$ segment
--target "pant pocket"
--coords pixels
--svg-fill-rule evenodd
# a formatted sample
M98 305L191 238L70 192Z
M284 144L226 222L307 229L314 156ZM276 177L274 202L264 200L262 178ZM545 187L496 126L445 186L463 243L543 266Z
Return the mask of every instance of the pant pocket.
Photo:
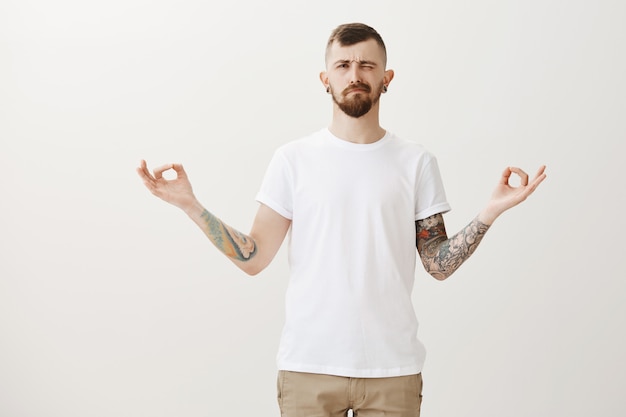
M417 381L417 385L418 405L418 411L422 410L421 409L421 405L423 396L423 380L422 375L421 373L416 375Z
M279 407L281 411L281 416L282 414L283 393L284 377L284 371L280 371L278 372L277 381L277 399Z

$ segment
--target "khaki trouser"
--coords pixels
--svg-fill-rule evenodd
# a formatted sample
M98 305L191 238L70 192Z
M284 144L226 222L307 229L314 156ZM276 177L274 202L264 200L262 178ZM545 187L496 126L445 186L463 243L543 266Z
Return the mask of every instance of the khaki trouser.
M344 417L348 415L348 411L352 409L354 417L419 417L422 397L422 381L421 374L384 378L353 378L319 374L279 371L278 378L278 403L283 417Z

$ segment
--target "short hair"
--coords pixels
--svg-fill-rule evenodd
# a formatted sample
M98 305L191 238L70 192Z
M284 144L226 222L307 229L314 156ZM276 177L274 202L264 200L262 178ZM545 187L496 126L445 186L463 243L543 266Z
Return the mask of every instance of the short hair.
M369 26L362 23L349 23L347 24L343 24L334 29L328 40L326 48L326 57L334 42L336 42L342 46L348 46L372 39L374 39L381 48L383 52L385 65L387 57L386 47L382 38L376 30Z

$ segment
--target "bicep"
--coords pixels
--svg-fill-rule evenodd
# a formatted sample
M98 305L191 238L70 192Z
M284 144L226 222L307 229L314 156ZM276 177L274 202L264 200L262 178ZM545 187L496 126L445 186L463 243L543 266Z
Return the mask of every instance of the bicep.
M284 239L291 224L291 220L284 217L266 205L260 204L249 235L255 242L258 252L257 256L262 257L262 261L266 266L272 260L278 251Z
M432 256L435 248L448 238L442 213L439 213L415 222L416 234L416 246L419 253L422 258Z

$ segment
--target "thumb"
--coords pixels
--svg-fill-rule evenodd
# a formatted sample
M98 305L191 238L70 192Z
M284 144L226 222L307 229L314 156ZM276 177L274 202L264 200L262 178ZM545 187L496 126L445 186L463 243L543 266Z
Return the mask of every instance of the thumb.
M178 178L187 178L187 175L182 164L177 163L173 163L171 167L175 171Z

